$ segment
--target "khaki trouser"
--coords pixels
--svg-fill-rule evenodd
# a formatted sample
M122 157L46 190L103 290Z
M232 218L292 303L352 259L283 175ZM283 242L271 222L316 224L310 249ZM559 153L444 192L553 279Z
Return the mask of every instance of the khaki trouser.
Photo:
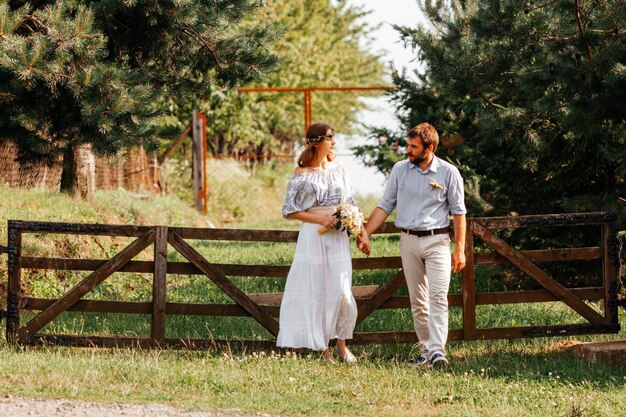
M445 348L448 332L448 302L447 298L451 275L451 265L450 238L448 234L443 234L421 237L402 232L400 242L400 250L401 258L410 298L415 330L420 343L421 353L424 357L429 358L436 353L445 353Z

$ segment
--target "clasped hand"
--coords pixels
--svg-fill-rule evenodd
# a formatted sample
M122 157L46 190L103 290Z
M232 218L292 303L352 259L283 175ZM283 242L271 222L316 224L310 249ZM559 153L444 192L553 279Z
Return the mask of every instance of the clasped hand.
M329 228L330 229L334 229L337 221L338 221L337 217L333 215L329 215L327 216L323 216L321 221L320 224Z
M362 233L360 234L362 235L357 236L356 244L358 249L367 257L369 257L370 253L370 245L369 240L366 234Z

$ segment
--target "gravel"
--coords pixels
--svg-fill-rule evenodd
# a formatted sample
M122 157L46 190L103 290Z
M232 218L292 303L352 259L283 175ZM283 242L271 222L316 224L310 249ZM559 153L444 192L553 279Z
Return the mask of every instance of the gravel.
M134 417L138 416L147 417L251 417L275 417L269 414L247 414L237 410L189 411L166 405L156 404L109 404L80 401L20 398L8 395L0 399L0 417L30 417L34 416L51 417Z

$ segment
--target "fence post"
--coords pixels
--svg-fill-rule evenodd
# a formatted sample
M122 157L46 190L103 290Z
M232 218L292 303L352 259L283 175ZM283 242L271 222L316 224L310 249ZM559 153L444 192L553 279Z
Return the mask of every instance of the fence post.
M463 336L464 340L471 340L475 339L476 328L475 275L474 246L474 220L470 218L467 219L465 250L466 262L465 268L462 271L462 290L463 312Z
M605 324L615 324L619 325L618 312L617 306L613 306L613 298L615 295L612 290L617 283L618 270L614 262L618 260L614 256L612 249L614 249L615 241L613 221L604 221L601 225L602 245L603 249L602 266L603 276L604 298L603 309L605 313Z
M20 230L18 230L14 221L8 220L8 286L7 309L7 317L6 338L8 342L13 343L17 342L20 323L20 316L19 312L20 304L21 272L21 249L22 235Z
M206 213L206 118L199 110L194 110L193 113L193 164L193 185L196 210Z
M167 266L167 249L168 227L161 226L155 228L154 259L153 292L152 290L153 299L152 314L151 333L151 337L155 345L160 346L164 346L165 336L166 312L166 288Z

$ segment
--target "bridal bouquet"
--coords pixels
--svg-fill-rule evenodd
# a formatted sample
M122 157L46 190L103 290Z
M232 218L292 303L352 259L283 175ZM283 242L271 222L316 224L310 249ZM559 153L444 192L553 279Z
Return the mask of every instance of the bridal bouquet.
M359 236L364 220L363 212L362 214L356 206L343 202L338 205L334 214L333 215L338 218L338 220L335 225L335 230L345 230L349 236ZM327 226L320 226L317 231L320 235L332 229Z

